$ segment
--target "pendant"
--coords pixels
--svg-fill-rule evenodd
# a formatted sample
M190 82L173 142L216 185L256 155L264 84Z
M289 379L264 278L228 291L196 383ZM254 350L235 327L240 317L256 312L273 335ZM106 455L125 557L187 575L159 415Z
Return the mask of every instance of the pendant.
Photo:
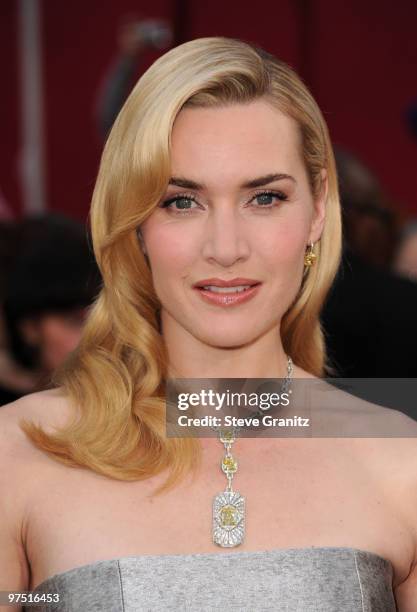
M243 542L245 531L245 498L236 491L231 491L227 490L216 495L213 501L213 542L222 547L234 547L239 545Z

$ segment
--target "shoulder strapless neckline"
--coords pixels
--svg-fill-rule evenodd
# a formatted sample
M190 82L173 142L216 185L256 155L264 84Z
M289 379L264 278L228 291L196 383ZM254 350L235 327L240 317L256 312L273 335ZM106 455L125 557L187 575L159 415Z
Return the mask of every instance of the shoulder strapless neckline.
M329 552L336 551L356 553L366 556L371 560L374 559L380 563L384 564L393 575L393 567L391 561L374 552L358 548L345 546L310 546L312 547L292 548L278 548L266 550L254 551L239 551L233 552L229 551L221 553L214 552L204 553L186 553L164 554L151 554L131 555L109 558L82 565L51 575L36 586L33 590L40 589L44 589L46 584L51 581L62 576L66 576L79 570L91 568L103 563L119 562L131 559L135 560L170 559L212 558L242 557L262 555L276 555L304 553L310 551L316 551Z
M37 612L139 612L210 612L226 609L233 612L336 612L397 612L393 588L393 568L391 562L375 553L354 547L317 547L278 549L255 551L220 552L156 555L133 555L98 561L53 575L38 585L33 593L34 601L54 601L36 608ZM54 593L60 600L52 599ZM33 608L23 607L25 611Z

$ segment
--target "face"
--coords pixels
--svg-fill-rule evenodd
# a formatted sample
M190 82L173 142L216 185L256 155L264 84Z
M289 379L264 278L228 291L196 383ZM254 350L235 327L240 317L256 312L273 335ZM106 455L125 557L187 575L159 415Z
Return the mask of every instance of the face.
M182 110L175 122L172 135L171 168L171 183L159 205L141 226L143 247L149 259L155 289L161 304L162 334L168 325L180 333L189 334L202 343L223 348L242 346L269 332L279 331L280 320L298 293L302 281L305 249L308 243L319 239L323 227L325 193L315 201L309 187L308 177L301 158L300 138L295 122L262 100L245 105L235 105L222 108L191 108ZM220 293L212 285L216 280L227 281L237 279L240 286L257 284L245 293ZM207 290L195 287L202 284L213 288Z
M40 366L44 371L51 372L57 368L64 360L69 353L75 349L79 342L81 337L83 327L87 313L87 309L81 308L62 313L46 313L37 319L26 320L21 323L21 332L26 342L38 347L39 351Z
M414 281L417 281L417 232L407 238L401 246L394 265L396 271L400 274Z

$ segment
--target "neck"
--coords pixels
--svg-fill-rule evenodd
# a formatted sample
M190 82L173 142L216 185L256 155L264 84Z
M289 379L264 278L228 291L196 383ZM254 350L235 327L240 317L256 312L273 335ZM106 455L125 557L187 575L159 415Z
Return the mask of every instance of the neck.
M210 345L196 338L181 327L170 322L163 326L163 334L168 353L169 365L169 377L174 378L285 378L287 374L287 357L282 345L279 329L275 328L248 344L235 347L219 347Z

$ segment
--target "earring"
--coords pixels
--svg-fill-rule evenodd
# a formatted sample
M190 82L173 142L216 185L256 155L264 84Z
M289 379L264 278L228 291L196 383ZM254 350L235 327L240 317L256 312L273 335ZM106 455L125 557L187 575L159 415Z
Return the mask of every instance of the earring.
M314 265L316 258L317 260L317 255L313 252L314 244L312 241L309 246L308 244L308 249L305 254L304 259L304 263L305 267L310 267Z

